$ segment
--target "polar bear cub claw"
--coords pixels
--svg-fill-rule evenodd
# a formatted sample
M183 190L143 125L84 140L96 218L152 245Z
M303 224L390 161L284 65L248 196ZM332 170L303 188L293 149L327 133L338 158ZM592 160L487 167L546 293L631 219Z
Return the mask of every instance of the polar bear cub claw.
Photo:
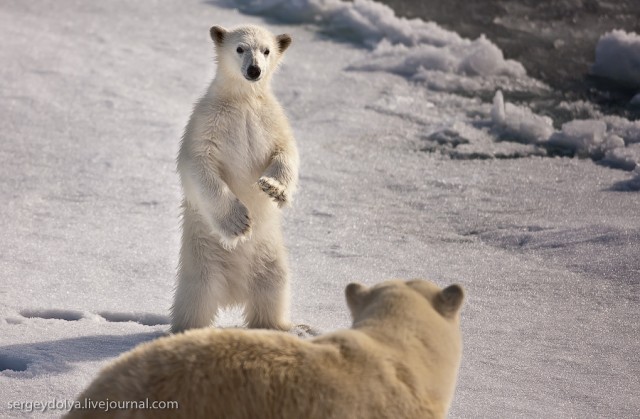
M263 176L258 180L259 187L277 203L279 207L287 206L290 202L288 194L284 185L277 180L271 177Z

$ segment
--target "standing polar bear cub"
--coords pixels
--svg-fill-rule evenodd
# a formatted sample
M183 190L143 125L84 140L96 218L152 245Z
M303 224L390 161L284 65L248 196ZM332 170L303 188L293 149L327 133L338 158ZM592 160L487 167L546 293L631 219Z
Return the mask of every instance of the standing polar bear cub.
M246 323L252 328L288 329L289 271L281 230L279 208L290 203L298 178L298 155L291 129L282 109L271 90L270 80L291 40L289 35L274 35L258 26L244 26L229 30L214 25L209 32L215 44L218 66L216 75L206 93L196 105L184 134L178 158L178 169L184 193L183 210L183 232L176 291L171 313L171 326L173 333L210 325L221 307L243 303Z
M347 302L353 318L352 328L317 337L311 340L303 340L284 332L231 329L202 329L159 339L142 345L124 355L101 372L99 376L78 398L79 403L90 399L94 406L101 401L111 407L126 406L126 401L178 402L177 410L72 410L67 418L91 418L108 417L131 418L322 419L445 418L452 400L461 356L459 313L464 293L457 284L441 289L432 283L420 280L406 282L395 280L368 287L351 283L346 289Z

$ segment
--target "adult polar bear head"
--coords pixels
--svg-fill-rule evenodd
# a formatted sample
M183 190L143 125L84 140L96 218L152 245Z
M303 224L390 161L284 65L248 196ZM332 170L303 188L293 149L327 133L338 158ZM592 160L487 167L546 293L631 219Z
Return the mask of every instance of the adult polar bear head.
M445 417L453 398L462 351L459 314L464 298L463 288L455 284L442 289L432 282L421 280L402 281L394 280L381 283L370 288L356 283L349 284L345 291L348 306L354 319L352 329L361 331L374 338L376 342L385 342L389 345L397 345L397 355L404 360L404 365L398 364L398 372L407 368L412 372L405 377L409 383L418 384L424 391L422 400L428 408L419 411L440 412ZM441 417L437 413L433 417ZM402 381L401 374L397 376Z
M216 46L218 66L218 71L223 72L225 77L237 82L244 78L243 82L257 83L261 81L267 82L280 62L284 51L290 46L292 39L288 34L274 35L261 27L252 25L245 25L234 29L228 30L219 26L213 26L210 30L210 34Z
M452 400L461 353L459 314L464 292L457 284L441 289L432 283L420 280L405 281L393 280L370 287L351 283L346 289L347 303L353 315L353 327L305 340L287 333L267 330L199 329L163 338L137 347L103 370L95 381L78 398L79 403L90 399L94 406L107 399L111 410L71 410L69 418L119 417L124 418L286 418L332 419L445 418ZM177 403L177 408L163 409L122 408L127 401Z

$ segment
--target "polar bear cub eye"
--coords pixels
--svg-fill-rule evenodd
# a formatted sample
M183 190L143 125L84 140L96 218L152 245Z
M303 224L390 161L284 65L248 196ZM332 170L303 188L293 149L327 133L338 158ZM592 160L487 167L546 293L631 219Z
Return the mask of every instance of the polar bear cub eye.
M242 54L244 51L244 49L242 47L238 46L236 50L236 51L238 54Z
M267 56L268 56L270 52L269 49L267 49L264 51L264 55Z

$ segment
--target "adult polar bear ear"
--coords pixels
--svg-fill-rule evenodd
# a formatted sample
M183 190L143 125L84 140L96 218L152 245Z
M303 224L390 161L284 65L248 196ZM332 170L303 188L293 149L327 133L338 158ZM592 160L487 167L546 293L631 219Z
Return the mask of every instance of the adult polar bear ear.
M407 284L411 286L422 294L432 305L436 311L446 318L454 318L461 308L464 298L464 292L461 286L455 284L447 287L441 290L436 286L423 281L409 281ZM370 291L368 287L358 283L352 283L347 286L345 291L347 303L353 317L360 312L365 304L365 300Z
M228 31L224 28L219 26L214 26L210 28L210 35L216 46L221 46Z
M345 293L348 306L353 317L355 317L356 313L360 311L364 303L364 300L369 291L369 288L359 283L351 283L345 288Z
M458 313L464 299L464 292L461 286L454 284L445 288L437 294L434 301L434 305L437 311L443 316L449 318L453 317Z

